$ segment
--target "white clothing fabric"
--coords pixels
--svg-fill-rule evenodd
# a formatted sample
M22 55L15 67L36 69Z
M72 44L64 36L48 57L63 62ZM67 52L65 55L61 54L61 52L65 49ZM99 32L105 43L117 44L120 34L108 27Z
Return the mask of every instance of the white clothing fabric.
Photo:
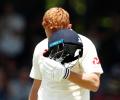
M30 73L30 77L34 79L42 80L42 82L38 92L38 100L90 100L90 92L89 90L79 86L74 83L73 83L68 80L63 80L59 82L52 81L45 78L41 68L41 64L39 62L41 56L43 56L43 52L47 49L48 49L48 39L45 39L37 45L34 52L33 57L33 65ZM98 58L96 49L94 45L91 41L91 40L86 37L82 35L79 35L83 43L83 54L82 58L79 59L77 64L81 65L79 66L81 67L76 66L72 68L72 72L73 71L77 73L83 72L86 73L92 73L94 72L102 74L103 72L101 65Z

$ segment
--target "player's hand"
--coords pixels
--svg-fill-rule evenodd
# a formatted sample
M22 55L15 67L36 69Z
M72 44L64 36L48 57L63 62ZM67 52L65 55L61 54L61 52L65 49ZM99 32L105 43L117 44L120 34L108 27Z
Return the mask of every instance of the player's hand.
M70 73L70 68L63 65L59 62L57 62L54 60L46 57L42 57L41 64L42 64L42 68L44 72L43 72L45 77L51 80L56 81L60 81L64 79L67 79L69 77Z

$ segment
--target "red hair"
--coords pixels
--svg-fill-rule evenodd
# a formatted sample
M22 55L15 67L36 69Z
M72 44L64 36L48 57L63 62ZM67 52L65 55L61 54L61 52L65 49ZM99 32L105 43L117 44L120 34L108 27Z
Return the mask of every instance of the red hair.
M50 8L50 9L46 11L43 17L43 22L42 23L43 27L47 27L49 29L53 31L55 31L59 29L67 28L67 27L70 23L69 17L69 13L62 8L56 7L52 8Z

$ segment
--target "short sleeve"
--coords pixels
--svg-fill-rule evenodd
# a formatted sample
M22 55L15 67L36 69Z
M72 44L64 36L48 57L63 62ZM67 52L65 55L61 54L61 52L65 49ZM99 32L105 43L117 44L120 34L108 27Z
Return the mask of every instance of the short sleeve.
M35 48L33 55L32 64L31 73L30 71L30 76L31 78L41 80L42 78L41 70L39 60L40 62L40 57L43 56L43 52L44 53L47 48L48 50L48 39L47 38L45 39L39 43L37 45Z
M85 73L91 73L95 72L100 74L104 73L103 72L100 61L99 60L96 49L94 45L90 40L89 42L88 40L87 45L84 45L86 46L82 49L84 49L83 53L84 53L82 58L80 62L80 64L82 67Z
M36 47L33 54L32 64L32 68L30 74L30 76L31 78L41 80L41 76L42 78L41 74L40 69L38 62L38 56L37 47Z

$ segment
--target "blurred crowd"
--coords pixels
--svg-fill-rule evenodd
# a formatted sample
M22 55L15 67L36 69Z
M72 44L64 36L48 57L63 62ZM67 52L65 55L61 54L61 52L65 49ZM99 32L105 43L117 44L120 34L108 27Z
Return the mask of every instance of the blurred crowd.
M28 1L17 0L12 2L5 0L1 0L0 3L0 100L27 100L28 94L30 90L32 81L29 77L30 70L32 65L32 55L36 44L46 37L43 29L41 24L43 15L45 10L50 7L56 6L60 6L65 8L70 14L71 18L71 22L73 25L73 29L82 34L85 35L91 39L95 45L97 49L104 73L101 78L101 85L99 91L96 93L91 93L91 100L120 100L120 63L120 11L119 6L117 0L111 1L105 0L75 0L73 3L72 0L53 0L52 2L49 0L44 0L36 1L32 0Z

